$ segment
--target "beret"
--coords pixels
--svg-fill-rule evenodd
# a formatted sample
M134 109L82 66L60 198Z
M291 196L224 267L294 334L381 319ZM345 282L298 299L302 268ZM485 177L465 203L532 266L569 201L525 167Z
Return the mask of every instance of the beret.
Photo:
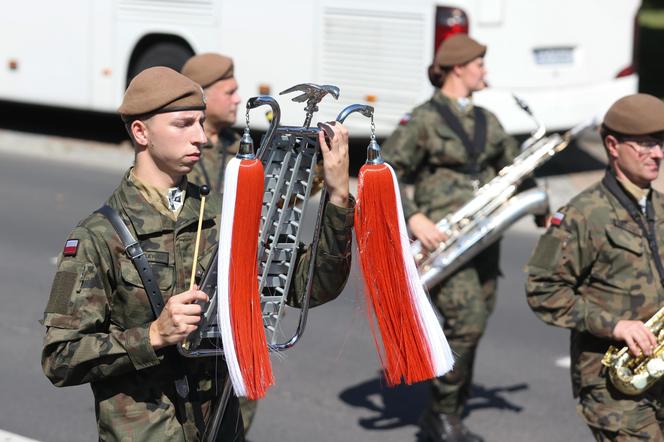
M442 42L437 51L434 60L434 66L443 67L449 67L457 65L462 65L471 61L478 57L482 57L486 54L487 47L479 43L465 34L455 34Z
M186 110L205 110L205 98L201 86L185 76L172 69L161 66L156 66L144 70L134 77L128 87L118 111L124 120L128 121L144 115Z
M234 74L234 67L233 60L229 57L220 54L212 53L205 53L194 56L187 61L181 70L182 74L201 85L203 88L207 88L217 81L232 78Z
M603 124L608 128L618 133L628 135L644 135L664 131L664 102L658 98L648 94L639 93L637 94L629 95L619 99L610 107L604 117Z

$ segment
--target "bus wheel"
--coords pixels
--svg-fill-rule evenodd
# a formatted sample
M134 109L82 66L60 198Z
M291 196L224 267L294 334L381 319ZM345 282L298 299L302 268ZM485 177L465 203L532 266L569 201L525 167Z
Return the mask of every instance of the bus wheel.
M132 78L142 71L150 67L157 66L164 66L169 67L179 72L186 61L194 54L192 50L181 43L173 42L159 42L151 45L141 52L129 68L127 84L131 81Z

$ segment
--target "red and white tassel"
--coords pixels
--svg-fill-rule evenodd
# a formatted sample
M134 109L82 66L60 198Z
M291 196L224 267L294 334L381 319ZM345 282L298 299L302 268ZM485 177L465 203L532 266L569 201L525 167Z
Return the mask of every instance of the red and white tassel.
M453 357L441 326L420 280L410 248L396 177L391 167L380 160L380 148L376 145L379 161L374 164L366 164L360 169L355 217L355 228L361 267L366 289L373 333L387 382L391 386L404 382L409 384L441 376L453 367ZM380 333L380 340L374 331L374 319Z
M263 166L259 160L233 158L226 167L218 255L218 313L224 351L230 378L236 395L253 399L262 398L274 381L264 329L257 276L258 272L257 256L260 218L264 187L264 177Z

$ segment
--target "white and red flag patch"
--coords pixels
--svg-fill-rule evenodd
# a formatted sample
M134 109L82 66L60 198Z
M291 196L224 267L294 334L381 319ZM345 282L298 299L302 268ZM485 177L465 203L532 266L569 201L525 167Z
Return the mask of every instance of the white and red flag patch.
M76 256L77 251L79 243L79 239L70 239L66 241L63 251L63 256L72 256L70 257Z
M408 124L412 117L412 115L411 113L407 113L403 115L400 120L399 123L400 126L404 126Z
M550 225L553 226L560 226L560 225L564 219L565 215L564 214L560 212L556 212L550 219Z

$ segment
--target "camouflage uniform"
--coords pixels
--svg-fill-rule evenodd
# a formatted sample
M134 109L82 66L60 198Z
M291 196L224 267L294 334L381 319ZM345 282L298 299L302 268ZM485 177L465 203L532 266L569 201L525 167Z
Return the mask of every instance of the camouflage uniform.
M414 178L414 197L411 201L402 190L402 198L406 220L419 211L436 222L457 209L473 197L475 188L494 178L498 170L511 163L520 151L516 141L506 134L496 117L490 112L482 108L487 122L485 147L478 159L481 171L475 176L461 171L469 165L469 156L461 140L447 124L433 103L447 105L460 121L466 133L473 134L475 122L471 103L464 109L438 90L431 99L413 110L412 115L406 123L399 126L383 146L383 156L394 168L400 182ZM433 411L453 415L461 414L470 389L476 348L486 326L488 318L494 307L498 274L499 245L495 243L429 293L444 319L444 332L457 359L453 371L433 382Z
M638 225L605 185L601 182L580 193L556 214L559 224L554 223L541 238L526 268L528 274L527 299L535 314L546 323L571 329L571 371L574 396L579 398L578 411L598 440L664 440L660 427L664 420L664 410L661 406L662 386L657 385L642 396L625 396L612 387L600 363L610 344L621 348L626 344L612 340L612 333L618 320L647 320L661 307L664 293L647 241ZM655 214L661 217L664 212L664 196L652 189L650 197ZM660 218L655 225L660 254L664 249L664 221Z
M155 351L149 342L148 328L154 317L138 273L126 255L118 237L109 222L101 214L92 214L73 230L68 238L79 240L75 256L61 256L42 324L47 327L42 356L43 371L57 387L90 383L93 391L100 440L138 440L171 441L196 440L200 437L195 423L199 403L205 419L209 418L211 402L221 390L225 375L223 364L213 358L185 359L179 357L173 346ZM108 201L121 215L143 247L165 299L188 289L200 202L199 187L188 183L184 205L176 221L161 214L144 199L128 173ZM350 266L350 251L353 210L328 204L325 212L312 299L314 305L332 300L342 291ZM217 243L220 198L213 193L206 203L200 249L201 257L197 265L199 278L207 268ZM299 259L290 297L290 304L299 305L298 295L304 292L309 254L305 251ZM191 393L187 402L177 401L173 382L185 372L188 376ZM236 428L238 439L242 439L242 430ZM232 399L231 408L238 406L236 400Z
M201 148L201 157L192 170L187 176L189 181L194 184L200 185L207 184L213 192L223 193L223 174L225 169L225 165L231 160L238 151L239 147L240 137L232 128L225 128L218 133L218 140L216 144L209 142Z

